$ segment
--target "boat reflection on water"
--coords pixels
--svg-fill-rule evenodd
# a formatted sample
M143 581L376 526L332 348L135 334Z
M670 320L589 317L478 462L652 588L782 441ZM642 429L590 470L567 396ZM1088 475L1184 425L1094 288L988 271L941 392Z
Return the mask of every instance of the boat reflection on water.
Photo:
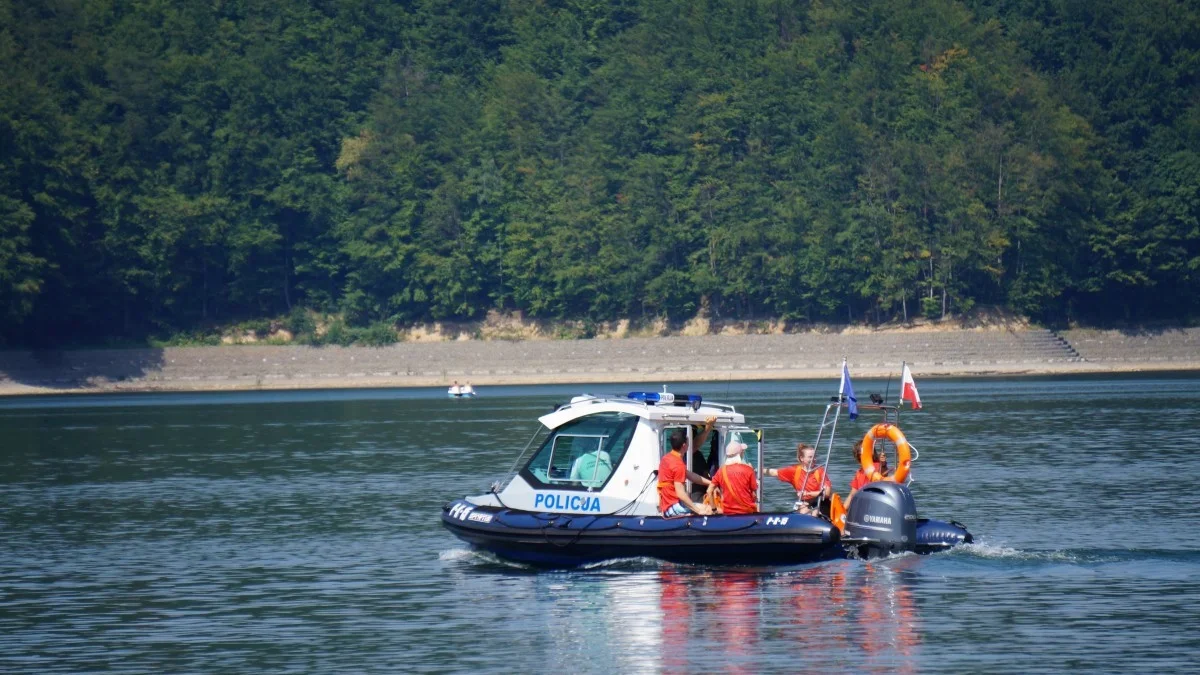
M723 572L685 570L666 568L660 571L661 609L664 616L662 660L661 669L667 672L693 670L718 654L725 672L746 673L761 672L766 664L760 662L764 599L762 593L763 573L730 569Z
M491 565L454 567L455 597L472 599L447 608L446 625L470 626L470 630L510 649L489 653L488 658L508 659L514 664L537 664L537 672L807 672L861 667L892 672L913 672L919 669L923 622L915 600L923 556L909 555L875 561L838 560L811 566L786 568L699 568L644 560L623 565L563 573L514 572L511 566L500 584ZM516 602L522 610L505 621L478 622L480 608L492 606L503 598Z
M876 563L838 562L784 573L746 570L696 570L674 567L663 568L659 573L662 624L661 669L670 672L700 668L717 658L725 671L751 673L769 670L814 670L845 667L851 661L894 672L914 672L917 668L917 653L921 643L920 625L912 591L911 561L901 558Z
M911 585L912 573L909 568L918 563L910 558L904 558L887 565L867 565L862 569L864 580L856 587L856 601L852 604L858 608L856 624L862 637L861 647L870 655L867 663L894 671L911 672L916 671L916 657L920 642L920 629Z

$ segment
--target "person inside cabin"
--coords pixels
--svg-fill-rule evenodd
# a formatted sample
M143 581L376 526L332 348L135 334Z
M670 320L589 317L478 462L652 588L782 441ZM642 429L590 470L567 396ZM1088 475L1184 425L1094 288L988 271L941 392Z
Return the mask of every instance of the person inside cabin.
M845 502L845 508L848 508L858 490L871 482L869 477L860 465L855 475L850 483L850 491ZM887 463L887 458L881 447L874 448L873 459L875 470L885 477L891 473ZM860 464L863 442L861 438L855 445L853 451L856 464Z
M690 479L693 483L708 486L711 481L688 470L682 457L687 441L686 433L681 429L675 429L669 438L671 449L660 461L658 472L659 512L665 517L687 515L693 512L700 515L711 515L712 511L709 507L692 499L686 487L686 481Z
M594 449L581 455L573 462L569 478L574 481L579 481L584 487L600 487L612 472L612 464L610 456L598 444Z
M758 512L757 495L758 486L755 469L745 462L744 453L749 446L736 440L732 440L726 445L725 456L725 464L715 472L711 485L708 489L710 495L719 489L720 501L713 499L713 503L719 503L718 513L730 515L751 514Z
M704 456L704 447L710 436L716 420L716 416L708 416L703 427L693 425L693 444L688 456L687 466L688 470L709 481L716 464L716 454L715 447L708 458ZM691 495L693 501L701 501L704 497L706 490L706 486L693 481Z
M777 477L782 481L791 484L797 492L796 510L802 513L815 515L819 506L819 512L826 517L829 517L832 492L831 483L823 467L815 466L815 448L804 443L798 443L797 448L798 464L780 469L769 468L765 471L768 476Z

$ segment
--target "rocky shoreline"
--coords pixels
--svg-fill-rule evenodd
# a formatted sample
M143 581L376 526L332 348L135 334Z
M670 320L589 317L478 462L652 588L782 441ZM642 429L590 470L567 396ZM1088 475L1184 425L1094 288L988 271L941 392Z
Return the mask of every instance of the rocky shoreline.
M843 357L849 361L856 376L867 378L894 376L904 360L923 376L1004 376L1182 370L1200 370L1200 329L1116 331L1078 330L1055 332L1043 329L969 329L942 331L863 331L758 335L717 335L575 340L471 340L402 343L386 347L231 346L48 352L0 351L0 395L115 392L200 391L446 386L455 380L480 386L509 384L708 381L768 379L814 379L835 377Z

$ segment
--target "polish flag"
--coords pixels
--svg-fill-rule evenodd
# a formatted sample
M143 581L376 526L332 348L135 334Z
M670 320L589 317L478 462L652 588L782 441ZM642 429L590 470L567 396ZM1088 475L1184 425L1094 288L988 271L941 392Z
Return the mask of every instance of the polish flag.
M901 402L905 401L909 401L913 409L919 409L922 407L919 395L909 367L905 364L902 370L902 381Z

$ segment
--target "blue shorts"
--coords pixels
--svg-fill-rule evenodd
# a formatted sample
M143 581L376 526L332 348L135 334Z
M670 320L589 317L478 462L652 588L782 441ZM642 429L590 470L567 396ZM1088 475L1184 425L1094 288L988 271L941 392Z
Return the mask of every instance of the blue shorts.
M672 517L692 514L692 511L685 505L681 502L676 502L675 504L668 508L668 510L662 513L662 517Z

